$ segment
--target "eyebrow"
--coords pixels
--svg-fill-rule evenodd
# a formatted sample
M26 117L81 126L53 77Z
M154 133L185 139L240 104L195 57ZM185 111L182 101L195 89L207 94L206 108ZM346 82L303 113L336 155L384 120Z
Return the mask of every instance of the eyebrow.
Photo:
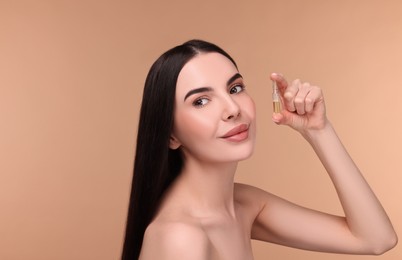
M194 94L205 92L213 91L214 90L210 87L202 87L194 89L190 90L186 95L185 94L184 101L190 96ZM243 78L241 74L239 73L237 73L231 77L227 82L227 86L231 85L235 80L239 78Z

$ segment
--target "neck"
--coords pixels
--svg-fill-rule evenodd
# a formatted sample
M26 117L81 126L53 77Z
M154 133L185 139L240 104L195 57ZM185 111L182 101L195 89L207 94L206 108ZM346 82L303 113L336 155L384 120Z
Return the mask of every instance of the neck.
M234 177L237 166L237 162L214 164L206 164L205 162L201 162L190 160L186 160L184 167L174 186L174 190L180 193L180 198L181 198L191 205L192 210L195 214L216 213L228 214L235 217L233 192L234 190Z

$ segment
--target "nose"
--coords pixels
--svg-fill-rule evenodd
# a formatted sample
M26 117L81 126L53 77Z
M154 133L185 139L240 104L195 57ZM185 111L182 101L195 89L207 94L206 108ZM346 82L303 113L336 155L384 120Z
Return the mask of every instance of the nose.
M224 107L223 111L222 118L224 121L231 120L235 119L240 116L240 107L238 104L232 97L229 96L225 98Z

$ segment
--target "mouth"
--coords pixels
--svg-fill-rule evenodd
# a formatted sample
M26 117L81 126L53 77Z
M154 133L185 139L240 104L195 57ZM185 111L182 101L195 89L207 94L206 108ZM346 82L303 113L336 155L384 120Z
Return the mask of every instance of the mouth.
M238 142L242 141L248 138L248 133L249 125L247 124L242 124L235 127L229 131L220 138L222 138L229 141Z

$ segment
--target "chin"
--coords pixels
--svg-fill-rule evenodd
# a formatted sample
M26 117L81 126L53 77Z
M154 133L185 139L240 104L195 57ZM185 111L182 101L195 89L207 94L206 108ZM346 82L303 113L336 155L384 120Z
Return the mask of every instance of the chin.
M239 161L241 161L245 160L249 158L253 155L254 151L254 149L252 149L252 150L245 154L243 154L245 155L241 157L240 156Z
M244 146L235 148L230 151L226 152L227 155L232 157L233 159L233 161L241 161L245 160L249 158L253 155L254 151L254 145L252 144L250 145Z

